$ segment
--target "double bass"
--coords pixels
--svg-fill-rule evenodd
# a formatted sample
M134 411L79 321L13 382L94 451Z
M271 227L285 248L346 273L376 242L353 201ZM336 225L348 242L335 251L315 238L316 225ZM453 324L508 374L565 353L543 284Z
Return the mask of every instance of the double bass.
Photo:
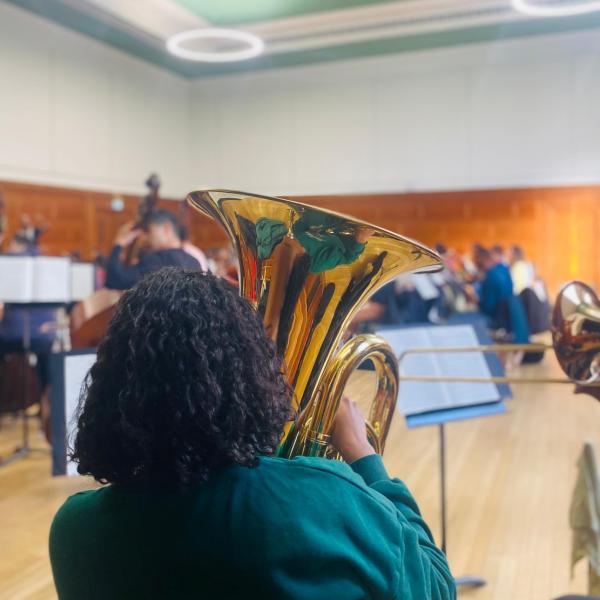
M70 315L70 329L71 348L78 349L96 347L104 336L122 291L102 288L74 306ZM145 231L148 221L159 200L159 191L161 183L157 174L152 173L145 182L148 192L141 200L133 229ZM140 253L144 251L145 241L144 236L140 235L127 247L123 249L123 259L126 264L135 264L139 257Z

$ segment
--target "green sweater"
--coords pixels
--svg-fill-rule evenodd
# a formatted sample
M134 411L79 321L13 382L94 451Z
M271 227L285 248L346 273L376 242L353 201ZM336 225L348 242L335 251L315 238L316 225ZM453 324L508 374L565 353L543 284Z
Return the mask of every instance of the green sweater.
M392 599L441 600L455 599L455 585L443 553L437 548L411 494L401 480L390 480L378 454L357 461L350 467L344 463L314 458L286 459L263 457L256 468L230 466L215 474L208 483L181 491L133 491L111 486L70 496L56 515L50 533L50 557L60 600L234 599L239 598L314 600Z

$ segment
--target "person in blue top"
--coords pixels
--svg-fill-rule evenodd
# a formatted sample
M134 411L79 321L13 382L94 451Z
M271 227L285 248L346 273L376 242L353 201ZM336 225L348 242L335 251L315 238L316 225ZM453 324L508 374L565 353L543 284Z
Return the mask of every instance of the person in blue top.
M68 498L55 517L50 534L50 557L59 600L152 600L205 598L279 600L455 600L457 591L445 557L437 547L412 495L402 481L390 478L381 459L368 442L363 418L355 405L344 399L336 417L331 442L346 462L310 457L280 459L275 454L286 422L291 418L291 391L285 379L282 362L257 313L229 284L207 273L165 268L153 273L123 295L91 369L81 399L73 455L80 473L93 475L104 486Z
M493 322L498 318L498 311L502 301L506 302L513 294L513 285L509 270L503 263L495 261L490 251L482 247L476 249L475 260L476 265L483 274L483 278L480 284L478 293L480 310L484 314Z
M512 339L515 343L527 343L529 339L529 328L526 315L520 299L513 294L513 283L508 266L502 262L495 260L491 252L486 248L479 246L475 252L475 262L478 268L484 275L478 289L478 304L481 311L488 319L489 326L493 329L503 329L511 333Z

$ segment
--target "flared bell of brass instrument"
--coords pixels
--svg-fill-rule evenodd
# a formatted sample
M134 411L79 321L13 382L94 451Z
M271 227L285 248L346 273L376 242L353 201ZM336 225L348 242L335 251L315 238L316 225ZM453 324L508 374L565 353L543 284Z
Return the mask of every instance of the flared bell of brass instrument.
M396 400L397 384L397 363L391 348L381 339L374 336L358 336L339 349L344 330L361 305L378 289L398 275L406 272L440 270L439 256L424 246L407 238L349 217L289 200L226 190L209 190L190 193L186 200L196 209L220 223L227 233L238 255L241 293L263 317L265 327L284 359L289 381L294 390L294 420L285 431L280 450L281 456L308 455L324 455L333 420L347 377L360 362L371 360L378 374L377 394L372 407L368 425L373 443L382 451Z
M590 287L580 281L573 281L565 286L560 292L555 303L552 320L553 332L553 345L557 359L562 369L570 379L582 385L597 383L600 379L600 303L596 294Z

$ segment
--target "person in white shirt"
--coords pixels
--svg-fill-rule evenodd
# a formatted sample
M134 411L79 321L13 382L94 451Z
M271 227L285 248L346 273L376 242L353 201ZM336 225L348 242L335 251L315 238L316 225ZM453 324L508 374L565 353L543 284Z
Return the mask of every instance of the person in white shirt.
M209 270L209 267L206 255L202 250L190 242L189 231L185 225L181 224L180 229L182 244L182 250L197 260L200 265L201 270L205 272Z
M513 290L516 295L520 294L525 288L534 288L535 280L535 270L533 264L525 259L524 253L521 247L516 245L512 245L510 253L510 270L513 283Z

